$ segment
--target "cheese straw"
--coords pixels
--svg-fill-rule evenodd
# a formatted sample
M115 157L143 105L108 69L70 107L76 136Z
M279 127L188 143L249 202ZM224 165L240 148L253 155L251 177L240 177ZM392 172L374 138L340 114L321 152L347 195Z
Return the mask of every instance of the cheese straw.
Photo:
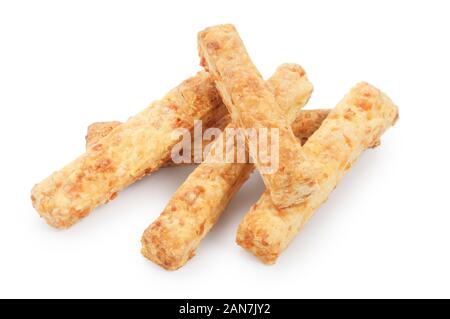
M226 114L226 109L223 105L212 80L207 72L200 72L193 77L188 79L172 90L163 99L153 103L140 113L114 128L108 135L102 138L82 155L60 170L54 173L33 188L31 196L33 205L39 213L50 225L60 228L69 227L88 214L96 207L114 198L118 192L144 176L153 172L166 162L170 156L171 148L179 141L179 137L172 134L175 129L181 128L192 129L195 120L202 120L206 122L218 113Z
M86 142L86 150L94 145L101 139L110 133L114 128L118 126L123 123L116 121L111 121L109 122L96 122L88 126L87 133L85 138ZM203 125L202 130L203 131L211 127L217 128L222 130L229 124L230 120L229 114L223 115L223 112L218 112L207 122L201 124ZM171 156L162 165L162 167L168 167L181 165L187 163L173 163ZM212 142L205 139L202 139L202 150L206 149ZM188 164L191 163L196 163L196 160L194 152L191 152L191 158ZM191 142L191 149L193 149L193 139ZM203 162L203 156L202 159Z
M329 110L323 109L316 110L307 110L301 111L292 125L293 132L303 145L308 138L317 129L328 114ZM89 125L85 139L86 141L86 148L88 148L95 144L102 138L109 134L113 129L122 123L118 121L110 121L108 122L96 122ZM210 126L222 130L231 122L230 115L226 114ZM212 144L213 142L202 138L202 149L204 150ZM180 165L176 164L169 158L167 162L162 165L165 167L170 166ZM194 154L192 154L192 161L194 164Z
M220 25L214 27L210 27L199 33L198 38L199 53L202 63L215 80L217 88L236 125L245 129L267 129L267 137L270 142L278 141L278 149L271 152L270 159L266 159L266 154L257 153L252 156L275 205L279 207L286 207L303 201L317 189L315 162L307 161L300 144L293 134L290 124L295 117L291 112L287 112L280 107L280 103L266 85L257 69L251 60L242 41L233 25ZM245 134L248 144L252 143L252 139L249 134Z
M182 262L173 262L177 259L173 253L169 258L167 253L158 253L158 251L166 251L171 248L159 245L159 248L148 248L150 240L145 237L152 238L158 228L164 228L168 241L159 240L160 243L172 245L175 240L179 243L179 251L182 256L192 256L202 239L214 225L217 220L234 194L242 185L248 177L254 166L250 164L227 164L220 166L209 166L211 170L207 178L211 180L220 179L219 175L224 171L217 168L228 167L226 182L215 184L214 197L210 196L210 192L199 193L199 200L184 209L180 209L177 213L172 213L171 220L179 219L185 221L181 227L182 234L186 234L184 240L176 238L180 229L176 228L177 223L173 222L165 226L167 218L159 218L146 232L143 238L143 252L146 257L156 262L167 269L175 269L182 266L189 258L179 258ZM292 125L294 133L303 145L306 141L321 124L328 114L330 110L302 110ZM121 122L99 122L90 125L86 139L88 146L96 143L98 138L104 137L116 126ZM191 189L197 189L203 185L202 172L208 164L201 164L188 178L184 184L180 187L179 191L183 189L187 192ZM213 126L221 128L230 123L230 116L226 115ZM209 211L204 207L202 211L202 216L191 214L205 203L208 203ZM195 232L189 232L184 229L199 229L203 223L204 232L200 236ZM176 165L172 161L168 161L164 166L171 166ZM203 148L211 142L204 140ZM160 257L154 257L149 252L154 252ZM154 226L160 220L160 226ZM170 204L176 199L172 199ZM183 248L188 253L183 252Z
M178 189L158 219L149 226L145 231L142 238L142 255L168 270L174 270L184 265L194 254L200 242L213 226L233 196L248 178L254 166L252 163L222 162L216 163L205 162L199 165L194 171ZM272 78L267 81L268 86L279 100L280 105L286 113L295 115L299 109L305 105L312 92L312 87L301 67L294 65L282 65ZM316 129L327 113L326 111L310 111L299 115L296 125L303 134L302 138ZM225 154L227 141L226 134L222 134L213 145L211 149L214 153L218 147L223 147ZM229 124L226 128L233 128L234 124Z
M179 137L173 134L175 129L184 128L192 131L196 120L201 120L206 126L227 114L227 110L223 104L211 78L206 72L199 72L197 75L183 82L171 91L161 100L154 102L142 112L120 125L115 123L113 128L103 127L109 134L102 133L91 138L98 139L85 153L62 169L54 173L33 188L31 198L34 206L39 213L50 225L60 228L69 227L88 214L96 207L114 198L119 191L148 174L153 172L169 161L172 147L178 143ZM283 68L276 74L273 82L280 94L283 95L283 87L275 84L284 80Z
M318 181L321 191L314 194L305 202L282 209L275 207L271 201L268 191L254 204L241 223L237 232L237 243L267 264L274 263L280 254L319 207L324 202L340 180L365 149L378 144L379 137L390 127L394 124L398 116L398 109L387 96L374 87L366 83L358 83L330 113L317 131L308 139L303 148L308 160L320 163L322 168Z

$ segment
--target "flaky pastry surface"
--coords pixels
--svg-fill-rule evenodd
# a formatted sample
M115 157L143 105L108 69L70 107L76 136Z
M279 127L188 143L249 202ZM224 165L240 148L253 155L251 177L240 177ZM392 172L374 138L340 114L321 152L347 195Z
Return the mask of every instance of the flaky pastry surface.
M305 156L291 129L289 120L295 119L295 114L287 113L280 108L273 94L263 80L260 74L252 62L234 26L228 24L208 28L198 34L199 53L202 63L212 76L224 103L230 111L234 123L243 128L278 128L279 143L278 164L274 172L266 173L267 165L259 153L255 159L255 164L261 174L275 204L279 207L286 207L304 200L317 189L315 164L308 160L308 167L305 167ZM272 141L273 135L269 129L268 139Z
M89 213L96 207L110 200L121 190L132 183L157 169L167 161L172 147L178 140L178 136L172 135L173 129L181 128L192 129L195 120L203 120L208 122L215 112L226 112L212 80L206 72L199 72L197 75L183 82L167 94L164 98L153 103L147 108L124 123L114 128L109 134L102 138L82 155L60 170L54 173L33 188L31 197L33 205L39 213L50 225L61 228L70 226Z
M248 178L253 169L254 165L249 163L235 163L219 162L213 163L203 162L194 171L178 189L158 219L147 228L142 237L142 255L170 271L181 267L193 256L200 242L211 229L234 195ZM267 82L268 86L279 100L280 107L286 112L296 115L299 109L306 104L312 92L312 86L301 67L293 64L285 64L278 68L274 75ZM299 116L296 122L297 127L302 127L303 138L317 127L318 120L323 120L325 111L306 112L307 116ZM222 147L226 153L226 134L222 134L212 147L212 153L218 147ZM227 128L235 127L234 123L230 123Z
M386 130L393 125L398 117L398 109L386 95L374 87L366 83L358 83L330 113L317 131L308 139L303 148L309 159L315 161L321 165L321 169L318 181L320 190L303 203L283 209L279 209L273 205L267 190L246 215L239 227L237 233L237 243L266 263L274 263L278 257L322 203L326 201L331 192L363 151L368 148L379 144L379 138Z

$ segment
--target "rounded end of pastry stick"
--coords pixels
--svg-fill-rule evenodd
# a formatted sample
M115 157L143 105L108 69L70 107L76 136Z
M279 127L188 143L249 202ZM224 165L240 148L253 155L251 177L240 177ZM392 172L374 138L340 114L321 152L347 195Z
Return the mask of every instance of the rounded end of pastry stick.
M42 206L35 202L32 195L33 207L37 210L39 214L46 222L50 226L60 229L64 229L68 228L72 226L82 218L86 216L89 212L84 211L80 211L72 209L70 212L65 211L56 209L51 211L50 213L45 211Z
M206 49L213 49L211 50L216 51L221 48L220 44L216 41L208 41L211 35L215 36L216 35L223 35L229 33L237 33L236 28L231 24L223 24L209 27L201 31L197 34L198 46L198 51L200 58L200 65L207 71L209 71L204 54ZM207 48L202 48L202 43L207 43Z
M141 239L142 249L141 247L141 252L144 257L152 261L167 270L176 270L186 264L188 260L192 258L195 254L195 249L190 249L186 250L186 245L181 242L181 238L177 238L177 234L165 230L164 226L160 222L156 221L145 230Z
M199 40L201 40L208 36L211 33L220 32L222 33L237 32L235 26L232 24L219 24L221 25L217 25L205 28L205 29L199 32L197 36Z
M399 118L399 112L398 108L389 97L377 88L366 82L360 82L351 89L349 95L350 97L348 102L363 110L367 115L369 117L373 116L372 113L377 114L390 123L385 127L379 126L377 129L384 131L389 127L395 125ZM380 137L383 133L379 131L379 134L375 134L374 139L368 142L367 146L372 148L377 147L380 143Z
M45 192L41 188L42 185L38 184L33 187L31 194L31 200L33 206L39 214L50 226L61 229L68 228L74 224L80 219L86 216L90 212L85 210L66 209L62 208L58 209L53 207L53 204L48 199Z
M275 263L279 255L276 249L272 248L278 245L273 242L269 242L267 238L268 236L264 229L258 229L252 226L251 227L245 222L239 226L236 239L236 243L240 246L254 255L264 263L269 265Z
M284 250L286 240L283 235L289 233L288 227L287 223L283 223L282 219L266 214L260 214L258 211L258 205L264 205L264 203L259 202L254 205L241 223L238 228L236 239L237 244L253 254L265 264L274 264L280 254ZM271 200L266 191L264 198L267 200Z
M286 113L286 117L289 123L292 123L296 118L299 111L300 107L292 107L293 105L300 106L306 105L313 91L313 85L309 81L305 71L300 65L291 63L286 63L279 66L273 76L265 82L274 94L276 96L277 102L281 109Z
M88 215L92 211L92 207L78 208L67 205L66 200L51 196L55 191L54 186L54 179L62 180L65 176L58 176L56 177L52 175L42 182L34 186L31 192L31 198L32 204L41 217L51 226L57 228L69 228L80 220ZM107 201L112 200L117 197L117 193L113 193ZM58 181L55 186L59 187L64 187Z

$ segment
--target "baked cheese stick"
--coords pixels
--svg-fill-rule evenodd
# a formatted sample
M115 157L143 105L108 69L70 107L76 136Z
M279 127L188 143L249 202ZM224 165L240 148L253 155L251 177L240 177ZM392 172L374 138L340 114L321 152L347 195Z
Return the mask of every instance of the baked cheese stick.
M233 25L220 25L214 27L210 27L199 33L198 38L199 53L202 63L209 72L216 82L216 86L224 103L230 112L234 123L245 129L254 129L268 128L267 136L269 143L278 142L279 152L270 156L275 156L275 160L271 159L268 164L260 152L254 156L255 164L261 174L275 205L279 207L286 207L303 201L317 189L316 176L316 169L314 162L306 161L300 143L296 140L289 123L296 117L281 108L251 60L236 30ZM271 128L278 129L278 135L274 134ZM251 142L248 134L245 134L248 143Z
M168 270L178 269L186 263L194 254L203 237L209 232L233 196L248 178L255 165L248 163L227 162L222 160L221 162L202 162L178 189L158 219L149 226L145 231L142 238L142 255ZM285 112L296 114L298 110L306 104L312 92L312 87L301 67L294 65L283 65L267 83L269 87L279 99L280 106ZM227 134L221 134L211 148L210 154L222 146L225 154L228 137ZM309 125L309 129L299 123L298 127L304 127L304 132L312 131L312 126L317 126L317 122L310 121L311 117L300 116L298 121ZM234 123L230 123L225 130L234 127ZM280 80L280 74L285 74L284 79Z
M163 99L153 103L143 111L115 128L111 132L90 148L82 155L59 171L54 173L33 188L31 197L34 206L41 216L45 218L48 224L60 228L69 227L92 211L95 207L106 202L115 197L116 193L145 175L156 170L169 159L172 146L180 139L172 134L174 129L181 128L192 129L195 120L202 120L206 122L216 113L221 112L226 115L226 110L215 88L212 80L207 72L199 72L197 75L183 82L171 91Z
M109 134L114 128L118 126L123 123L116 121L112 121L108 122L96 122L88 126L87 134L85 138L86 142L86 149L93 146L102 138ZM213 127L222 130L228 125L230 121L230 117L228 113L223 116L223 112L215 112L214 114L208 122L203 122L202 132L203 131L211 127ZM174 163L170 156L162 166L163 167L168 167L181 165L186 163ZM209 146L211 142L202 138L202 150ZM196 163L196 160L194 152L191 152L191 159L189 163ZM221 108L221 110L226 110L225 108ZM190 147L193 149L193 146Z
M292 125L293 132L303 145L311 134L317 129L330 111L325 109L322 110L318 110L304 110L296 119ZM112 121L108 122L96 122L88 126L86 138L86 149L97 143L102 138L109 134L114 128L123 123L116 121ZM217 121L211 126L223 130L230 122L230 115L227 114ZM202 140L203 150L210 146L211 141L204 139ZM172 166L179 165L172 162L170 158L163 166ZM192 156L192 162L194 162L193 154Z
M114 124L114 128L103 126L103 132L91 137L98 140L83 155L33 188L31 197L34 206L40 214L50 225L60 228L69 227L85 216L97 206L114 198L119 191L147 174L151 173L169 161L172 147L179 141L172 135L173 129L182 128L193 129L195 120L200 120L204 123L212 123L227 114L227 110L223 104L211 78L206 72L199 72L197 75L183 82L169 93L161 100L155 102L139 114L120 125ZM283 67L280 72L275 74L274 83L284 78ZM283 87L277 87L281 94Z
M278 257L321 204L326 201L330 193L336 186L339 181L366 148L377 145L379 138L388 128L394 124L398 116L398 109L387 96L372 86L366 83L358 83L330 113L320 127L307 141L303 149L309 160L318 162L322 164L323 169L320 173L318 181L321 191L314 194L304 202L284 209L279 209L274 206L267 191L262 196L245 217L237 230L237 243L255 255L265 263L274 263Z
M276 72L267 82L271 90L281 102L280 104L287 105L293 104L298 105L304 104L305 97L310 95L309 88L304 87L309 85L312 91L312 85L306 81L306 75L303 79L304 71L299 65L286 63L277 68ZM122 123L118 121L110 121L106 122L95 122L88 126L86 138L86 148L93 146L102 138L109 134L112 130ZM325 112L321 110L315 110L304 114L306 117L300 121L296 121L292 124L296 126L296 135L309 137L310 133L304 130L310 130L314 123L316 123ZM214 112L213 116L211 116L210 123L204 123L203 131L210 127L218 128L222 131L230 122L230 114L223 115L223 112ZM287 111L291 120L296 119L297 108L293 107ZM205 139L202 139L203 146L202 147L203 150L210 145L211 142ZM170 158L163 166L171 166L175 165ZM307 125L303 127L298 126L308 120L312 121L311 125ZM305 95L300 94L304 89L308 93ZM193 153L191 162L194 163L194 155Z

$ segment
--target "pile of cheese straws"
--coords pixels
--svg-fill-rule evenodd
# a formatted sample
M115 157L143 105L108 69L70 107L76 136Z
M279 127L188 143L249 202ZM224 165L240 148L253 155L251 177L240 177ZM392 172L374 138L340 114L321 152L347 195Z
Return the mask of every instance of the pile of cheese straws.
M380 136L398 119L398 109L386 95L376 88L364 82L355 85L333 109L300 111L312 93L312 86L301 67L294 64L282 64L271 78L265 82L251 60L234 26L230 25L219 25L206 29L198 34L198 45L201 64L205 70L184 81L165 96L125 122L112 122L94 123L88 129L86 152L70 163L35 186L32 191L32 204L51 226L62 228L70 227L98 206L114 198L118 192L134 182L164 166L174 165L171 159L171 150L180 140L172 132L178 128L193 130L195 121L201 120L204 127L233 128L277 128L279 157L277 171L265 173L263 160L257 156L245 163L203 161L188 177L175 193L160 216L144 232L142 238L142 255L166 269L173 270L182 266L193 256L201 241L212 228L234 195L248 178L254 167L259 170L267 189L258 201L252 206L239 226L237 233L237 243L266 263L273 263L323 202L364 150L378 145ZM210 146L211 151L226 144L223 133Z

